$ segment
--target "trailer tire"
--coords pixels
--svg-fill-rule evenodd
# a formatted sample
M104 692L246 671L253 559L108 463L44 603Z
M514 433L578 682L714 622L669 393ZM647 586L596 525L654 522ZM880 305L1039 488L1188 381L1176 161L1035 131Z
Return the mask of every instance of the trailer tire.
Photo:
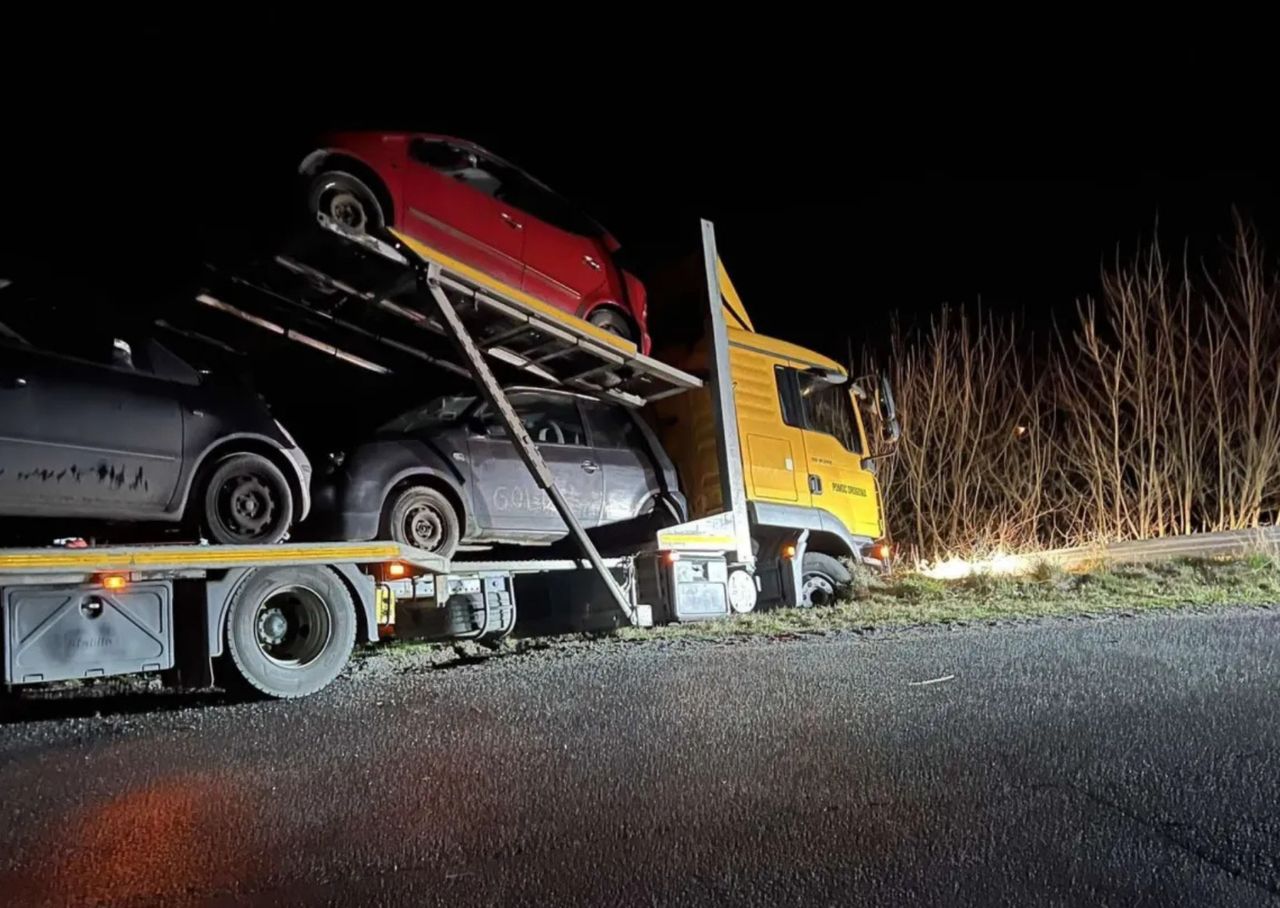
M356 641L357 621L354 602L344 582L329 568L301 566L253 569L236 590L229 605L225 626L227 650L236 678L252 690L272 698L291 699L314 694L335 680L347 663Z
M840 596L852 583L852 576L845 566L837 559L829 555L815 552L805 552L802 564L801 587L797 594L797 605L803 608L817 607L834 604Z

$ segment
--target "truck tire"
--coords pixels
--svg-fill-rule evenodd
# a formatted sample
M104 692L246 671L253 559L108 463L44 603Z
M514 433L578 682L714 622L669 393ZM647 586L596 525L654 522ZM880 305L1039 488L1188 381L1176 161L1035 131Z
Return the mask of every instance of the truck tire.
M839 599L841 594L852 583L852 576L842 563L834 557L820 553L806 552L802 564L801 587L797 594L798 606L804 608L832 605Z
M355 644L357 625L355 606L346 585L333 571L321 566L254 568L234 592L226 617L225 634L227 652L236 677L254 691L272 698L289 699L311 695L331 683L346 665Z
M419 485L406 488L395 494L387 507L383 537L439 555L446 559L452 557L461 539L459 517L449 499L437 489Z

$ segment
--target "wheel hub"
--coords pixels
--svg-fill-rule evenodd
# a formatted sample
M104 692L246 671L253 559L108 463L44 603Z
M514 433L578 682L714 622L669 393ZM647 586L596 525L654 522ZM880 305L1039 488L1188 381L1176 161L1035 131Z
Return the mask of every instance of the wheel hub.
M260 614L258 624L259 641L269 646L276 646L283 642L289 629L289 622L279 607L265 610Z
M234 525L243 535L250 536L259 534L270 522L275 509L271 490L259 478L252 476L243 476L232 480L228 496L229 514Z
M835 599L835 587L826 577L819 575L808 575L803 578L799 599L799 606L804 607L823 606L830 605Z
M339 192L332 197L329 207L330 217L335 221L352 230L361 230L365 227L367 219L363 205L357 197L348 192Z
M256 618L256 635L259 648L267 658L280 665L293 667L305 665L316 659L324 650L332 633L332 623L322 597L312 589L300 586L283 588L272 594L260 605Z
M434 550L439 544L443 535L443 527L440 517L431 509L423 507L412 510L407 517L407 523L408 535L416 547L428 550Z

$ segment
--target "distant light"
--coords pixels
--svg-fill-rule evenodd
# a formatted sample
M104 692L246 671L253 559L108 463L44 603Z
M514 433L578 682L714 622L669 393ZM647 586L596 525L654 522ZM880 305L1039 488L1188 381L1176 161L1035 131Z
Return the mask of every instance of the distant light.
M389 577L402 577L408 572L406 567L403 563L393 562L388 565L387 569Z
M1029 431L1028 427L1020 425L1014 428L1013 435L1016 438L1021 438L1027 435Z
M122 590L127 584L127 580L125 576L121 574L108 574L101 577L101 583L103 587L109 590Z

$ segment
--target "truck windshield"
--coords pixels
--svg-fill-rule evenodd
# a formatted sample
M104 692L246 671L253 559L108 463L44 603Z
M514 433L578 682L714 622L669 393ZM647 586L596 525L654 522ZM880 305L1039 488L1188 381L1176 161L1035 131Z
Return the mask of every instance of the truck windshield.
M379 434L408 434L441 427L454 423L476 400L475 395L454 395L437 398L426 404L403 413L383 425L379 430Z
M800 372L798 376L801 399L803 403L805 423L809 429L834 436L850 453L861 454L861 445L857 419L847 386L842 384L832 384L819 377Z

